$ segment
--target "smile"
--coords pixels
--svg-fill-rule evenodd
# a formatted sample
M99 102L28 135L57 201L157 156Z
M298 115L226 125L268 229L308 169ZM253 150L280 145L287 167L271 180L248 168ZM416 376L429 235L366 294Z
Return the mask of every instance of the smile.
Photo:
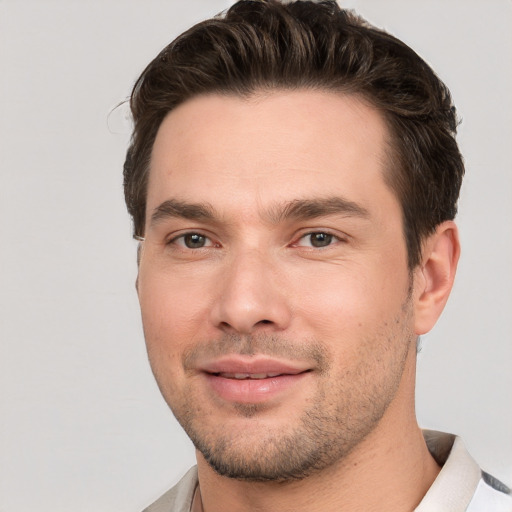
M298 392L301 382L313 372L307 370L295 373L286 373L270 371L248 372L225 372L203 373L204 381L208 393L213 395L217 399L221 399L223 402L245 404L277 403L293 393Z
M301 382L314 371L311 362L276 358L270 357L262 354L249 356L237 354L230 354L221 357L197 362L196 370L202 377L202 381L206 391L217 400L221 398L222 402L234 403L255 404L260 403L276 403L281 400L287 395L297 392Z

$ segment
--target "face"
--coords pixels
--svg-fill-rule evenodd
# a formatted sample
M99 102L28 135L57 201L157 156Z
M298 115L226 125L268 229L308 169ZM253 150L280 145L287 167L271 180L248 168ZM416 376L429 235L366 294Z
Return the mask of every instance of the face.
M355 97L319 91L285 91L245 98L213 95L193 98L170 113L161 125L153 149L148 189L145 235L139 268L138 289L149 359L162 394L200 453L199 457L222 475L249 480L284 480L302 478L339 462L390 414L404 384L403 374L415 345L411 291L400 205L384 180L387 129L381 115Z

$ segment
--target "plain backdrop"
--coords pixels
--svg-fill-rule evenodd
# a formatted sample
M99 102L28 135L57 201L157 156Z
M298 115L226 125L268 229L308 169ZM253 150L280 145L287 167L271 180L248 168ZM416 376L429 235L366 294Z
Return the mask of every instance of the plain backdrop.
M122 167L130 129L126 108L112 109L126 98L137 76L159 50L189 26L228 7L228 0L148 0L144 1L0 0L0 337L0 512L53 511L137 512L171 486L194 461L193 449L161 398L147 363L135 290L135 246L122 195ZM449 305L435 329L423 339L423 351L419 354L418 417L423 426L460 434L482 467L507 483L512 484L512 144L511 1L431 0L357 0L341 2L406 41L435 68L451 89L462 120L459 140L468 167L458 215L463 249L458 277Z

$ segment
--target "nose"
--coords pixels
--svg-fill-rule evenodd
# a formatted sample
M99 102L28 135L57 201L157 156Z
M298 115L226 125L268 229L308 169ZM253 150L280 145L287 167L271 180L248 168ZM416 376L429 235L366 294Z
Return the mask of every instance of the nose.
M226 333L235 334L253 334L259 330L266 330L270 332L282 331L288 327L291 319L291 313L282 284L284 280L282 275L278 280L279 274L275 264L272 264L271 258L265 256L255 249L249 249L243 254L239 254L230 261L223 270L216 301L211 310L212 320L215 326Z

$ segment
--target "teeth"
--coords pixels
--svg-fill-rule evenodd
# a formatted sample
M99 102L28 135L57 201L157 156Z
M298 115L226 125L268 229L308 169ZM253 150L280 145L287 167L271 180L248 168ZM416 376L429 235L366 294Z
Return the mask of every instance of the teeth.
M255 374L245 373L219 373L218 375L225 378L241 380L250 379L262 379L275 377L281 375L280 373L259 373Z

